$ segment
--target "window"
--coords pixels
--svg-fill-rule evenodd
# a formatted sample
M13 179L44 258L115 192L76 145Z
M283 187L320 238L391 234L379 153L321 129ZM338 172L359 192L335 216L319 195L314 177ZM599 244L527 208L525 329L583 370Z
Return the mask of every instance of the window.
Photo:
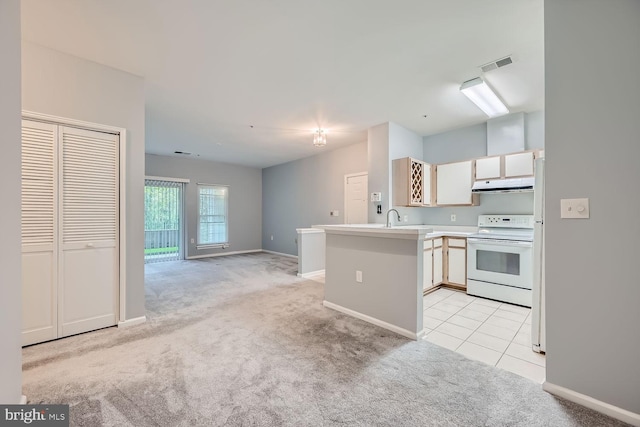
M217 185L198 184L198 196L199 210L198 219L197 242L198 248L203 247L227 246L228 242L228 199L229 187Z

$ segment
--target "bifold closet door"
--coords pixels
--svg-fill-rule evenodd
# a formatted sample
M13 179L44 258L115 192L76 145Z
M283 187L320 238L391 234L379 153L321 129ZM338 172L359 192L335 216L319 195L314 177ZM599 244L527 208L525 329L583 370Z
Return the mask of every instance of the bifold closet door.
M59 336L65 336L114 325L117 319L119 272L119 253L118 240L119 218L119 136L110 134L60 126L58 136L61 146L59 167L61 171L59 188L61 208L59 222L61 240L59 282Z
M22 218L21 223L22 247L22 346L58 338L57 268L58 264L57 247L57 163L57 147L58 127L50 124L22 121Z

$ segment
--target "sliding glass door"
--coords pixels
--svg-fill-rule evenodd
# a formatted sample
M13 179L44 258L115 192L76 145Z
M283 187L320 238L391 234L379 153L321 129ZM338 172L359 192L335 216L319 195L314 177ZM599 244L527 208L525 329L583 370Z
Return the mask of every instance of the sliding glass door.
M183 216L183 183L170 181L146 179L145 185L145 263L153 262L179 260L184 259Z

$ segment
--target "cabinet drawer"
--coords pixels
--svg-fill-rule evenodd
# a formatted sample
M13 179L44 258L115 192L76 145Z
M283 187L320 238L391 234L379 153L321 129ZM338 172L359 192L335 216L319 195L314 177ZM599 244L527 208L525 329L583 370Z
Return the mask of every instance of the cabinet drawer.
M466 246L466 239L462 238L463 239L455 238L448 238L448 246L451 247L458 247L465 248Z
M431 239L426 239L428 240L424 240L423 245L423 249L426 250L431 250L433 246L433 240Z
M442 238L436 238L438 239L433 239L433 246L434 248L441 247L442 245Z

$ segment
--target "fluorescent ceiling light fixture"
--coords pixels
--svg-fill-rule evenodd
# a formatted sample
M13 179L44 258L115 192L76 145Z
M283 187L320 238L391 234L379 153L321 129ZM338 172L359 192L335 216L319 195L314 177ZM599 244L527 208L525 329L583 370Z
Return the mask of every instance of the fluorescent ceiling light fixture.
M486 83L479 77L464 82L460 87L460 91L465 95L485 113L490 117L494 117L506 114L510 111L508 109L504 104Z
M326 135L326 131L322 129L318 129L314 131L313 145L317 147L321 147L326 146L327 142Z

